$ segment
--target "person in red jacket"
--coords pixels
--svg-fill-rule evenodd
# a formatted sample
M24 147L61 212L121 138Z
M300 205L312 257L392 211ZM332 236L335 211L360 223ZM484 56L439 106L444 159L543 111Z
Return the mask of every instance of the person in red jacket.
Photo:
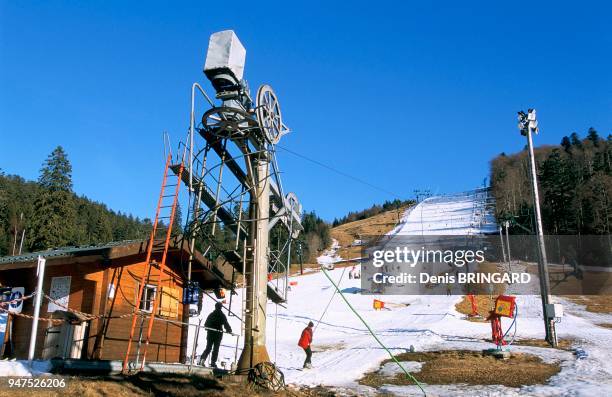
M310 321L307 327L303 330L300 338L297 345L304 349L306 354L306 358L304 362L303 368L312 368L311 359L312 353L310 345L311 345L313 337L313 332L314 322Z

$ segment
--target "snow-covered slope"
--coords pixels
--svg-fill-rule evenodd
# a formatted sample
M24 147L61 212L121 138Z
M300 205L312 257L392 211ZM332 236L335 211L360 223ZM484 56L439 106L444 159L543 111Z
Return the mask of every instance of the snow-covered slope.
M449 195L431 197L424 200L406 212L400 223L390 234L407 235L454 235L477 234L488 234L497 232L497 225L495 221L493 199L486 188Z
M323 273L316 272L303 276L292 277L290 281L296 282L289 294L289 300L285 308L268 303L267 343L271 359L277 363L284 373L288 383L347 387L361 395L376 395L374 390L357 384L357 380L366 372L378 368L381 361L388 357L354 314L337 294ZM348 270L339 267L328 274L339 283L345 296L366 320L382 341L395 353L401 353L413 346L416 350L461 349L479 350L493 346L483 340L490 337L490 324L465 321L453 306L462 298L458 296L368 296L359 294L360 280L348 279ZM566 315L557 328L559 338L573 338L576 344L589 352L587 360L578 360L568 351L522 346L512 346L513 351L534 353L548 361L561 361L562 371L547 385L526 387L515 389L502 386L487 386L469 387L460 385L438 386L425 386L430 395L478 395L591 396L612 395L612 340L612 330L594 325L600 323L612 323L612 315L590 314L577 305L564 301ZM427 199L406 213L403 222L391 233L404 234L458 234L495 232L496 225L481 203L486 202L478 192L449 196ZM544 333L539 296L519 296L518 338L544 338ZM313 351L313 369L301 370L305 355L297 345L301 331L310 320L319 325L314 332ZM228 364L235 360L236 338L225 336L219 360ZM415 386L397 387L388 385L384 390L399 395L421 395ZM373 298L381 298L391 310L375 311L372 306ZM234 297L233 311L240 312L241 295ZM204 350L205 338L203 334L197 347L197 356ZM240 320L230 317L233 330L240 330ZM213 308L210 300L203 312L202 318ZM333 295L333 299L326 314L323 312ZM504 318L503 329L508 326Z

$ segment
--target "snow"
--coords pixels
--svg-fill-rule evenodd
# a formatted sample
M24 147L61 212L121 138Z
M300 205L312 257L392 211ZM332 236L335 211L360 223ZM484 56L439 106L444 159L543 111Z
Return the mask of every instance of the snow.
M287 384L324 385L349 390L360 395L374 395L384 392L400 395L422 395L416 386L398 386L386 385L376 390L356 383L365 372L380 370L380 362L390 357L338 295L322 272L314 272L307 275L290 277L290 281L300 281L290 291L286 307L267 304L267 346L272 361L276 362L284 373ZM461 296L386 296L360 295L360 279L349 279L347 268L337 268L327 273L338 283L345 296L389 349L395 354L406 352L413 344L415 351L447 349L480 350L494 346L485 340L491 333L489 324L466 321L455 309L455 304L461 300ZM511 346L512 351L535 354L547 362L559 362L562 369L548 384L513 388L498 385L476 386L457 385L425 386L428 395L447 396L499 395L542 396L591 396L612 395L612 330L596 326L600 323L612 323L612 315L585 312L584 307L556 297L556 302L565 304L565 316L557 326L558 337L575 339L574 347L584 348L590 354L586 360L578 360L570 351L524 346ZM406 212L401 223L389 235L430 234L474 234L495 232L497 227L487 206L487 196L482 190L449 196L429 198ZM539 296L517 296L519 313L517 338L544 338L544 332ZM316 324L313 341L313 369L301 370L305 354L297 345L301 331L310 320ZM225 335L218 360L229 364L236 359L236 338ZM372 308L373 298L388 303L389 310L376 311ZM336 258L337 242L322 258L323 263ZM239 313L242 291L237 291L232 309ZM205 347L205 334L201 333L196 351L200 355ZM228 317L233 329L239 331L242 325L236 317ZM212 309L213 302L208 300L200 318L205 318ZM385 364L381 371L393 371L392 364ZM502 319L503 330L509 326L509 319ZM327 312L323 313L330 299L334 299ZM409 364L411 370L417 369L413 364ZM237 346L243 346L241 337ZM190 320L197 323L197 317Z
M326 250L322 255L317 258L317 262L319 265L323 265L327 267L343 260L337 253L337 252L340 247L339 243L336 239L332 239L332 244L330 249Z
M495 219L491 198L485 188L451 195L431 197L426 199L407 211L397 227L388 234L392 235L455 235L496 233L498 228Z
M402 369L394 362L387 362L378 370L378 374L382 376L389 377L395 376L396 374L403 373ZM423 364L419 362L411 361L401 361L400 363L406 371L411 372L417 372L421 370Z
M31 369L26 360L0 360L0 376L36 376L48 374L51 369L51 365L50 361L37 360L32 362L32 367Z

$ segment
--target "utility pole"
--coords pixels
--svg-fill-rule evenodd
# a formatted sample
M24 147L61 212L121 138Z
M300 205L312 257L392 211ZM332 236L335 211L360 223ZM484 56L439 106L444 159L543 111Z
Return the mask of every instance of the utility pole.
M537 242L539 255L539 263L538 263L542 304L546 335L546 339L551 346L556 347L557 345L553 305L551 305L550 287L545 246L541 216L535 159L534 154L532 138L532 132L538 133L538 126L535 109L529 109L527 114L522 111L518 111L519 129L522 135L527 137L531 174L533 192Z

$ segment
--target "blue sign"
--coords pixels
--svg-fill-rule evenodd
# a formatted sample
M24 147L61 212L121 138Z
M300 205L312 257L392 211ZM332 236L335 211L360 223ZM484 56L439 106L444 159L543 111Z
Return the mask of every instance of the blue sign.
M186 287L186 288L183 289L183 304L197 304L199 301L200 292L199 290L199 286L197 282L189 282Z

